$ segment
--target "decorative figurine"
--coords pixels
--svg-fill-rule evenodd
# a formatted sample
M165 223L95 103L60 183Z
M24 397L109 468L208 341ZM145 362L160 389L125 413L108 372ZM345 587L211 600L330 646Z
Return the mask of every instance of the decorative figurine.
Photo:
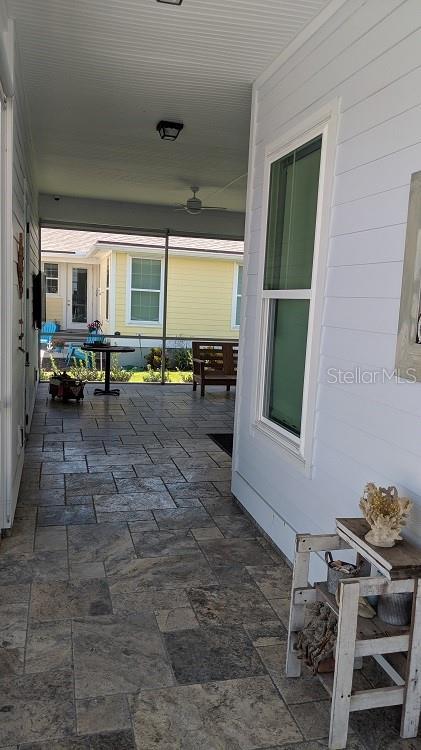
M396 487L390 485L388 488L378 487L373 483L368 483L365 488L363 497L361 498L359 506L371 528L364 538L371 544L378 547L393 547L396 541L402 540L400 533L405 524L414 503L407 497L399 497Z

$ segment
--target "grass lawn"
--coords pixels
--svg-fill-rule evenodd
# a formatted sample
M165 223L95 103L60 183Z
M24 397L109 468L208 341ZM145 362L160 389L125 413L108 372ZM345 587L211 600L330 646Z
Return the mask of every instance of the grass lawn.
M141 370L130 372L130 380L127 382L134 383L147 383L160 382L161 375L160 371L152 371L152 376L157 379L151 379L151 371ZM173 383L190 383L193 382L187 378L192 377L192 372L170 371L166 371L166 382ZM53 373L45 370L41 370L41 381L48 381ZM81 373L80 377L89 379L87 376ZM97 380L93 380L88 382L99 382L99 376ZM105 378L102 372L102 380Z
M192 373L176 371L167 371L166 376L167 382L174 383L180 383L191 382L186 379L188 375L191 375ZM140 383L145 382L150 382L150 372L146 371L136 371L132 372L129 383ZM156 375L160 376L159 371L156 371ZM156 382L159 382L158 377Z

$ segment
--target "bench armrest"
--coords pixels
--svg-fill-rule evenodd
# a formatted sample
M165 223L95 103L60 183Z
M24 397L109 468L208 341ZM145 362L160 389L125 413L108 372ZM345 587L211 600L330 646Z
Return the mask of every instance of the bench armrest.
M204 372L205 362L203 359L197 358L193 358L193 372L198 375L203 376Z

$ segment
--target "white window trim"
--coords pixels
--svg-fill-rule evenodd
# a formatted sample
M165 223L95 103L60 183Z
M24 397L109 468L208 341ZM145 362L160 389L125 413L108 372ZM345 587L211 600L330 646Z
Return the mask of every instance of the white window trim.
M109 324L110 314L110 297L111 275L111 253L106 256L106 264L105 287L105 293L104 318ZM107 308L107 290L108 292L108 311ZM108 276L108 286L107 283L107 274Z
M126 325L131 326L137 326L141 325L146 327L155 328L163 325L163 306L164 266L163 258L152 254L143 253L141 254L128 256L127 280L126 289ZM148 259L159 260L161 264L160 286L159 295L159 321L151 321L135 320L131 319L131 302L132 280L132 259ZM157 290L142 290L145 291L159 291Z
M244 268L242 263L236 263L234 267L233 284L232 300L231 319L231 330L240 330L240 324L236 322L237 303L238 291L238 285L239 267L243 268L243 281L244 279ZM242 303L243 294L241 292L241 305Z
M333 191L334 169L336 155L339 100L335 100L322 108L266 148L265 154L261 242L259 258L259 289L260 345L258 375L256 382L254 427L278 445L287 459L291 459L308 477L311 472L319 363L323 306L324 301L329 237L330 213ZM263 289L271 164L320 135L322 140L312 276L310 290L272 292L267 294ZM300 438L264 416L264 403L270 298L294 298L310 299Z
M60 265L57 261L53 260L54 261L43 261L43 271L45 275L45 283L46 295L50 297L60 297L61 284L60 273ZM57 265L58 272L57 279L57 292L48 292L47 290L47 276L45 273L45 264L53 264ZM48 277L49 279L54 277Z

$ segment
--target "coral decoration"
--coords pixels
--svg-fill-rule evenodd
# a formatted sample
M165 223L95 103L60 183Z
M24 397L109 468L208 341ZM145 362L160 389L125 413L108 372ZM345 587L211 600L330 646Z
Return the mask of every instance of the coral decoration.
M372 529L364 536L367 541L377 547L393 547L396 541L401 540L400 533L405 524L414 503L408 498L398 496L397 488L393 486L386 488L377 486L373 483L368 483L365 488L363 496L360 501L359 507Z

